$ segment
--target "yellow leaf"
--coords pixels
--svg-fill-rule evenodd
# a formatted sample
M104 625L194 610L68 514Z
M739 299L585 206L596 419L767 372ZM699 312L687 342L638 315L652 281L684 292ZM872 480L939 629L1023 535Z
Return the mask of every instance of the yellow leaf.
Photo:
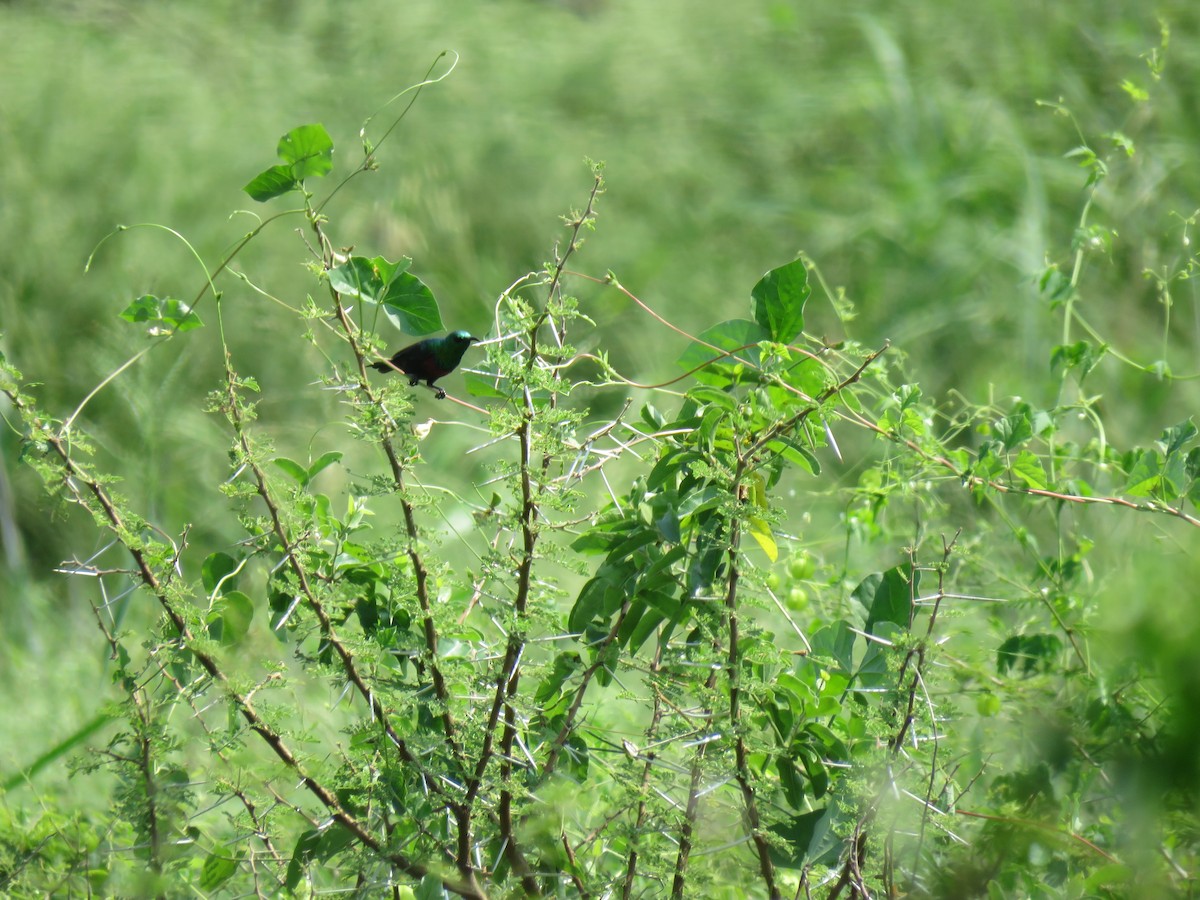
M758 517L748 517L749 534L754 538L768 558L773 563L778 560L778 549L769 526L766 521Z

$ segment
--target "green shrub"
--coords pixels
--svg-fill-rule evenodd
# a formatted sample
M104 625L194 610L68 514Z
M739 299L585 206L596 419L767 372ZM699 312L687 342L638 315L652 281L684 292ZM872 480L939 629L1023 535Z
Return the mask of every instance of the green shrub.
M121 317L152 340L66 416L46 410L14 359L3 361L3 389L27 461L58 505L86 510L105 542L59 568L83 581L113 679L110 705L12 779L0 831L0 887L16 896L89 891L117 896L347 890L365 895L794 896L1108 896L1186 892L1195 863L1193 677L1167 621L1145 609L1152 574L1117 612L1100 606L1104 582L1141 579L1121 551L1154 561L1153 539L1193 540L1200 460L1197 427L1182 413L1144 440L1114 441L1089 378L1108 367L1176 389L1167 362L1136 364L1082 316L1082 280L1116 235L1089 219L1112 162L1085 142L1072 155L1085 167L1089 192L1065 263L1045 267L1037 289L1062 322L1040 383L1048 399L932 397L910 378L903 347L819 338L807 327L814 286L826 320L838 326L853 310L807 257L779 263L748 289L744 316L686 333L616 277L578 272L582 239L596 225L603 170L541 269L512 273L487 322L445 321L417 259L387 260L336 229L341 186L375 167L391 128L367 123L361 163L318 202L314 186L333 171L333 139L321 125L296 127L278 143L279 160L245 186L253 201L293 207L267 215L215 265L196 251L204 275L186 300L134 290ZM150 504L125 499L83 423L139 365L199 345L207 355L188 409L153 408L155 422L210 414L226 444L200 443L187 461L196 492L224 507L220 520L163 525ZM417 337L460 326L486 338L445 381L447 401L369 365L391 355L390 324ZM324 367L293 382L336 398L340 417L291 432L259 421L261 407L286 402L296 385L260 384L250 335ZM680 337L673 378L638 385L610 360L592 311L617 298L656 338ZM234 269L269 232L299 222L313 293L302 302L273 289L271 267ZM75 776L110 801L91 811L44 793L36 806L17 802L44 766L83 745ZM1195 270L1191 250L1156 280L1165 298ZM1132 146L1116 131L1107 136L1118 157ZM283 327L258 331L265 306Z

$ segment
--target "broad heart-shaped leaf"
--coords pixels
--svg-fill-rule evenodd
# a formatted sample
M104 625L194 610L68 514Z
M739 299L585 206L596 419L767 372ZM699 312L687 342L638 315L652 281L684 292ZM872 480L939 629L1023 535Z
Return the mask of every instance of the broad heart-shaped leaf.
M294 178L299 181L311 176L322 177L332 170L333 141L322 124L309 124L292 129L280 139L276 152L284 163L289 165Z
M214 603L207 617L209 636L227 646L240 642L247 632L253 618L254 610L252 601L243 591L228 591Z
M695 370L695 378L702 383L724 387L739 382L747 369L751 371L757 370L760 352L756 344L769 338L767 331L757 323L746 320L729 320L712 327L701 334L698 341L690 345L678 359L678 364L686 370ZM710 362L719 356L720 351L736 351L732 356L721 357L714 362Z
M354 256L329 271L328 275L331 286L341 294L357 297L374 302L379 302L388 284L401 272L406 271L411 264L411 258L403 257L395 264L382 257L371 258Z
M1197 428L1190 417L1178 424L1164 430L1158 441L1165 455L1169 457L1177 452L1197 435Z
M802 813L782 822L768 826L781 840L778 844L772 843L770 853L773 863L782 868L799 869L806 864L832 865L837 859L841 841L832 829L837 819L835 808L831 806Z
M771 270L762 277L752 290L753 312L755 321L766 330L771 340L786 344L794 340L804 329L803 308L811 292L807 277L807 270L801 259Z
M830 625L820 627L810 638L814 658L828 657L837 663L843 673L850 674L853 670L855 644L859 639L847 621L839 619ZM875 575L868 577L877 578L881 576Z
M201 871L200 882L201 888L206 891L214 890L235 874L244 855L237 845L231 843L219 847L211 851L205 860Z
M1129 474L1124 493L1131 496L1147 496L1151 494L1161 485L1164 463L1162 455L1155 451L1138 448L1133 451L1136 456L1136 460L1133 465L1129 467Z
M286 874L286 884L289 889L294 889L299 883L307 866L313 859L326 860L344 849L354 841L354 835L346 829L333 826L322 831L314 829L306 831L298 837Z
M290 166L280 165L274 165L260 173L243 187L243 191L253 199L259 202L265 202L276 197L297 189L301 186L293 174Z
M223 552L218 551L211 554L205 559L202 565L202 581L205 591L210 594L216 590L219 584L222 588L222 592L236 588L237 576L231 574L237 569L238 563L234 558Z
M333 143L328 133L321 124L310 124L293 129L282 137L277 146L277 154L284 163L272 166L255 176L243 189L254 201L263 202L301 188L305 178L325 176L332 168Z
M184 332L203 326L203 323L187 304L174 298L160 298L148 294L138 298L119 314L121 318L129 322L147 325L147 334L152 337L179 332Z
M330 285L341 294L358 297L367 302L380 304L389 318L401 331L420 337L444 329L437 302L429 288L417 277L406 271L413 261L406 256L394 264L382 257L352 257L344 263L329 271Z
M1035 489L1043 489L1047 488L1046 474L1041 462L1033 453L1028 450L1022 449L1010 466L1013 475L1021 479L1029 487Z
M1055 634L1041 633L1009 636L998 648L996 663L999 674L1003 675L1015 668L1019 668L1020 674L1028 676L1040 670L1050 672L1054 660L1063 645L1061 641Z
M902 565L870 576L862 582L852 595L868 609L868 616L863 630L871 634L877 634L876 625L880 623L891 623L906 631L910 626L913 606L912 599L917 593L920 572L913 572L910 566Z
M420 336L444 329L437 302L431 290L416 276L406 272L393 279L386 292L383 304L384 311L398 328L410 334Z

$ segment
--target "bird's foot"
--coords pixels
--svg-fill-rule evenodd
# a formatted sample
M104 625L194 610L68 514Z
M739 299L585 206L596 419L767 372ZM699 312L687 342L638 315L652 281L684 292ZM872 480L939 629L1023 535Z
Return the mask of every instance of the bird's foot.
M436 388L435 399L441 400L446 398L446 391L440 388Z

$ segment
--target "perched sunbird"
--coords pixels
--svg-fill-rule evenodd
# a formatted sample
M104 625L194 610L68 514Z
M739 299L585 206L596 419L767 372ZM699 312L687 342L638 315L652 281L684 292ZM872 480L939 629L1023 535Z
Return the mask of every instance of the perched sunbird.
M408 376L410 386L415 386L421 381L436 391L436 399L443 399L446 395L445 390L435 385L435 381L453 371L459 364L466 350L472 343L481 340L460 329L443 337L424 339L397 352L390 360L373 363L372 367L378 371L385 372L398 370Z

